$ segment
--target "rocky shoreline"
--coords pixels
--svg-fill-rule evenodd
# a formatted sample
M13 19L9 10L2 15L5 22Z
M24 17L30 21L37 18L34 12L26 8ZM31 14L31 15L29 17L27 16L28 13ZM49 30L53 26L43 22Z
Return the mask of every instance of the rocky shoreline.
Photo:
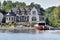
M15 28L11 27L11 28L6 27L8 28L2 27L0 28L0 32L4 32L2 33L6 32L17 33L25 33L34 32L35 34L36 31L34 27L25 27L21 28L13 27ZM60 28L51 28L48 30L60 30ZM42 30L41 29L41 31L42 31Z
M50 30L60 30L60 28L50 28Z

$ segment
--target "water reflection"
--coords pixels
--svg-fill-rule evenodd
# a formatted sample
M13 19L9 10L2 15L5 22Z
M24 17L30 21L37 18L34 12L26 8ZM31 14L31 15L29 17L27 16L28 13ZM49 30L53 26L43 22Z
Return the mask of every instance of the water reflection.
M0 33L0 40L60 40L60 30L39 30L37 34L36 31L37 30L29 30L24 32L18 31L18 33L14 33L18 30L15 30L11 32L10 30L11 33L7 32L9 33L5 32L6 33Z
M39 34L44 33L60 33L60 30L17 30L13 29L15 30L0 30L0 33L41 33Z

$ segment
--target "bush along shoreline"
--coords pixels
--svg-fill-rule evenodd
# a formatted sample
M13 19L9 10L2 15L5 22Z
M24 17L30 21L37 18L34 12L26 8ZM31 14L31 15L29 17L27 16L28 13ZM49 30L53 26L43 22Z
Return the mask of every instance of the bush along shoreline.
M16 24L12 22L13 23L0 23L0 26L3 27L3 26L7 27L14 26Z

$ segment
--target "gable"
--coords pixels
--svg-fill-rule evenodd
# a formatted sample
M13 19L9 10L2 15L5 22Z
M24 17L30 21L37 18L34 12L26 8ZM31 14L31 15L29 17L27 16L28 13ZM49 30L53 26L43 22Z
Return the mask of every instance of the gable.
M36 16L38 12L36 8L34 7L33 7L30 13L33 15L35 14Z

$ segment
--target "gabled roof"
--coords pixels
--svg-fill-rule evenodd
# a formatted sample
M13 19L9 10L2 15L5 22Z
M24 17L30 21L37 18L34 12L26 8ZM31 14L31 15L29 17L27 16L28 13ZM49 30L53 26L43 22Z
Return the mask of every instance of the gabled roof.
M5 15L9 16L16 16L16 14L11 10L12 11L8 12L9 13Z
M11 15L14 15L16 13L14 12L18 12L17 11L21 13L23 12L24 13L28 12L26 13L28 13L34 8L36 7L30 8L31 7L21 8L16 7L17 8L12 8L7 11L7 12L11 12L11 10L15 13ZM41 10L36 8L37 12L40 14L41 14Z
M13 10L13 12L17 12L15 11L20 10L22 12L27 11L31 11L32 8L26 8L28 7L24 8L12 8L6 11L9 12L11 10Z

